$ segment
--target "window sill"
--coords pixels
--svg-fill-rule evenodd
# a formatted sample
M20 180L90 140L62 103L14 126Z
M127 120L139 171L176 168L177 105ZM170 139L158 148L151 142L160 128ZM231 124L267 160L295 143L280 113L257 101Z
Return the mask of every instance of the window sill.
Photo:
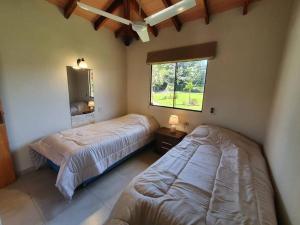
M155 107L166 108L178 110L188 111L201 113L202 111L203 113L203 108L201 111L199 110L186 109L173 107L165 106L161 106L157 105L149 104L150 107Z

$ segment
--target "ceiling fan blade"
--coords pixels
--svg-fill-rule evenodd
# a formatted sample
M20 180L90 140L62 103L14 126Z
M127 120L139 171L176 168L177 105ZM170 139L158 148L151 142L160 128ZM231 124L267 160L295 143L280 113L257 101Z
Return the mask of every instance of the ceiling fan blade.
M118 16L112 14L107 12L93 7L83 3L79 2L77 2L78 6L83 9L91 12L95 14L97 14L108 18L124 24L129 25L132 23L131 21Z
M137 33L139 36L142 42L146 42L150 41L150 40L148 32L147 25L143 22L135 22L133 23L132 24L132 29L137 32Z
M183 0L173 5L154 14L144 19L148 25L153 26L157 24L183 12L197 5L195 0Z

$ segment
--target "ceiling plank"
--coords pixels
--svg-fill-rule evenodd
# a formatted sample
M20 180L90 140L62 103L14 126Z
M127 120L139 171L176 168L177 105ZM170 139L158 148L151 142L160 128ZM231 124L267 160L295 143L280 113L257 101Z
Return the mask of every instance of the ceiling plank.
M210 23L210 12L208 4L208 0L203 0L204 9L205 13L205 23L208 24Z
M147 18L145 17L149 17L148 16L141 7L141 11L140 8L139 4L135 1L137 0L132 0L132 3L133 9L137 14L141 13L141 15L142 19ZM158 36L158 28L155 26L149 26L148 24L148 28L151 33L156 37Z
M107 13L111 13L119 7L123 2L122 0L115 0L103 11L109 12ZM104 22L107 18L102 16L98 16L100 17L95 21L94 25L94 29L97 30L102 26Z
M246 15L250 13L252 9L252 3L260 1L256 0L206 0L208 4L208 8L210 15L210 24L212 21L212 16L229 10L235 8L240 8L241 12L240 13ZM47 0L50 4L54 4L58 6L62 11L62 15L67 17L65 18L71 17L75 14L84 18L90 21L94 24L99 17L100 16L83 10L79 10L79 7L76 7L75 0ZM202 16L203 23L205 23L205 19L204 0L196 0L200 8L196 9L196 7L178 16L183 24L186 22L191 21L198 19ZM162 0L141 0L144 12L149 16L155 13L160 10L165 6ZM81 2L89 3L94 6L104 10L109 8L110 4L118 0L81 0ZM103 22L100 27L106 26L109 30L116 31L121 25L112 20L108 19ZM169 26L175 26L170 18L169 20L156 26L159 30ZM138 20L142 18L135 12L132 19ZM120 11L118 7L112 13L116 14L118 10L118 16ZM175 3L180 0L170 0L171 3ZM135 10L132 3L132 10ZM122 1L120 5L122 8ZM137 2L138 4L138 0L134 0ZM149 33L151 32L149 28Z
M243 8L243 15L247 15L248 13L248 9L250 2L250 0L245 0Z
M79 0L69 0L69 1L65 8L64 9L64 16L66 19L70 18L70 17L73 13L77 7L77 2L81 1Z
M178 16L175 16L171 18L172 21L175 27L178 32L180 31L182 27L182 23L179 18ZM172 5L172 4L171 0L162 0L162 1L164 4L166 8Z

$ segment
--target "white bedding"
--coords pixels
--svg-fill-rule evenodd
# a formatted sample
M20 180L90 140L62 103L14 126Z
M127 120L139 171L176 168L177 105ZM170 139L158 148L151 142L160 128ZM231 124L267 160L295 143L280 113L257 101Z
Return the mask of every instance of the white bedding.
M60 167L56 183L57 187L65 197L71 199L76 187L89 178L96 176L102 173L109 167L133 152L147 144L153 139L154 131L158 128L158 124L154 118L141 115L131 114L119 118L103 122L93 124L57 133L49 136L31 145L33 161L37 168L42 165L47 158Z
M200 126L187 136L183 141L145 171L134 179L125 190L116 204L106 225L215 225L276 225L272 186L269 179L265 162L258 145L242 136L226 129L212 126Z

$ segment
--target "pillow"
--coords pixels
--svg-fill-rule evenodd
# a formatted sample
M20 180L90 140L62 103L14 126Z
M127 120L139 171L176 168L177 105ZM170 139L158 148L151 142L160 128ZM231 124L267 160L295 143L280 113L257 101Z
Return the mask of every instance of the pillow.
M77 105L71 104L70 107L71 116L74 116L80 114L78 108L75 106Z
M75 103L71 103L70 108L72 117L74 115L78 115L82 114L87 111L89 110L89 108L87 102L73 102Z
M209 127L206 125L202 125L200 126L199 126L192 131L189 136L192 136L196 138L203 138L208 136L209 134Z
M77 101L76 106L81 114L84 112L88 111L88 106L87 102L78 102Z

